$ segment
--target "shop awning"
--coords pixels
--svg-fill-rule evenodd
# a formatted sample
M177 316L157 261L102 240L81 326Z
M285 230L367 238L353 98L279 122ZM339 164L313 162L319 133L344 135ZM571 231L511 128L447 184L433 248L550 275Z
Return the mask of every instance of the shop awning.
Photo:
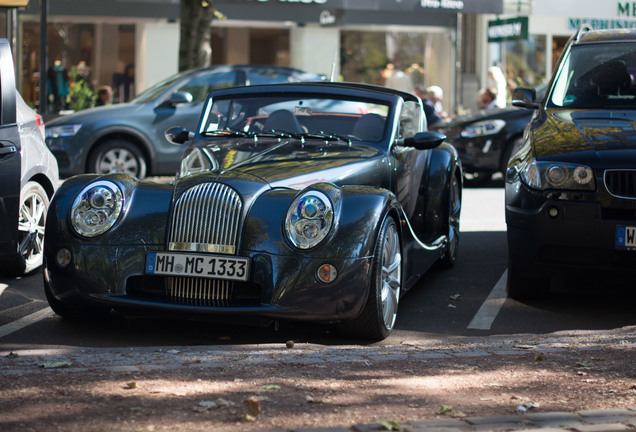
M0 7L24 7L28 5L29 1L30 0L0 0Z

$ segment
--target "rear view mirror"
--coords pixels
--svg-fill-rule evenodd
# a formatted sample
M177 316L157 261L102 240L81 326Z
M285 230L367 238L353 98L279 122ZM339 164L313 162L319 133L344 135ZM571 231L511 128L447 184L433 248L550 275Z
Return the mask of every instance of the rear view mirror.
M181 127L174 127L167 130L164 135L169 142L173 144L180 145L192 140L194 137L194 133L185 128Z
M446 139L446 135L436 132L429 131L427 132L422 132L416 133L413 137L400 139L396 141L396 144L407 147L412 147L418 150L423 150L432 149L437 147Z

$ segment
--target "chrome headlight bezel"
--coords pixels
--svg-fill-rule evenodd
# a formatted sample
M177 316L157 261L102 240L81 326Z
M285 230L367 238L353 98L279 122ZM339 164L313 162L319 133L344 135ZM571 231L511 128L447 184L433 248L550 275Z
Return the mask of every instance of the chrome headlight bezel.
M494 135L498 133L506 126L506 121L499 119L493 119L478 122L468 125L462 128L461 132L461 136L465 138L477 138L475 137Z
M287 210L284 227L287 238L297 249L307 250L316 247L328 236L334 224L334 206L331 200L325 193L315 190L308 190L298 195Z
M519 170L521 179L528 187L538 190L549 190L547 189L566 190L593 191L597 189L593 170L589 167L584 165L571 163L536 161L534 158L522 165Z
M82 237L91 238L96 237L105 233L112 228L119 219L123 212L124 204L124 196L120 187L112 181L102 180L90 184L82 189L82 190L76 197L71 208L70 216L71 224L75 233Z

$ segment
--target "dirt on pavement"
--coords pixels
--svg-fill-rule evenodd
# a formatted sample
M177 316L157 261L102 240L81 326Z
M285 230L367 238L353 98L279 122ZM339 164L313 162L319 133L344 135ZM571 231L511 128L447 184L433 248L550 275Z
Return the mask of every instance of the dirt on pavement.
M287 345L212 346L99 349L22 350L0 353L0 431L217 431L221 432L283 430L306 428L351 427L356 424L383 423L396 426L423 419L510 415L522 416L529 412L558 411L570 412L587 409L636 407L636 326L611 331L563 332L547 335L523 335L433 340L425 345L406 342L393 346L343 346L331 347L290 341Z

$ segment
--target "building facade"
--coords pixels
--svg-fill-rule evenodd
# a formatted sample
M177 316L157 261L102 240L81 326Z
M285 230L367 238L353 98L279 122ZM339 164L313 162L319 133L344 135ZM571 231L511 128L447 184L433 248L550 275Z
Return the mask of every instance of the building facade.
M475 81L475 63L484 50L475 44L475 17L479 14L502 14L504 0L214 0L214 6L223 18L212 21L212 64L269 64L296 67L349 81L385 84L386 73L400 71L408 74L413 85L438 85L445 90L443 103L451 114L461 105L465 93L476 93L476 85L464 85L464 78ZM48 63L51 68L56 61L70 75L84 77L92 86L113 85L118 100L126 100L158 81L176 72L178 67L179 23L179 0L49 0L47 33ZM40 25L40 0L31 0L27 7L18 9L17 42L19 81L24 98L36 105L39 91Z

